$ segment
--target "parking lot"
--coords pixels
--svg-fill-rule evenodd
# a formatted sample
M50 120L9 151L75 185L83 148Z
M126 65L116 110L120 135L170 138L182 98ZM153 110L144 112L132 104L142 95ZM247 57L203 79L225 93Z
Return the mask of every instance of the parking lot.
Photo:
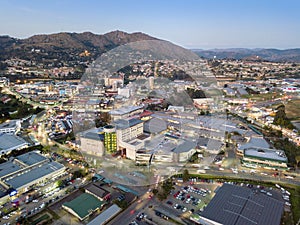
M178 216L181 216L183 213L185 217L192 213L196 213L202 211L205 206L207 205L214 195L214 192L218 185L219 184L215 184L200 182L187 182L176 186L175 190L173 190L171 194L165 202L165 203L169 208L173 208Z

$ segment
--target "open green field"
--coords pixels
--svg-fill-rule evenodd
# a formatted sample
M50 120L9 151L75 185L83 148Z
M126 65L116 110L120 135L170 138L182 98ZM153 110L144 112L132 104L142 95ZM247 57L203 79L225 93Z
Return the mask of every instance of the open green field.
M285 109L287 117L292 120L300 120L300 100L293 100L289 101L285 106Z
M280 97L279 93L268 93L264 94L252 94L243 96L243 97L251 99L253 101L263 101L270 100Z

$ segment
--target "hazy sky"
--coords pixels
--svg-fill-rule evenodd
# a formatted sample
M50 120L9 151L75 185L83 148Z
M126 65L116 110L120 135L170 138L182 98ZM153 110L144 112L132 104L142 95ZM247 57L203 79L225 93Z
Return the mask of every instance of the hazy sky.
M164 39L188 48L224 48L237 47L260 48L293 48L300 47L300 0L294 0L176 0L69 0L0 0L0 20L0 34L21 38L28 37L34 34L65 32L78 32L89 31L100 34L115 30L130 32L140 31L156 37Z

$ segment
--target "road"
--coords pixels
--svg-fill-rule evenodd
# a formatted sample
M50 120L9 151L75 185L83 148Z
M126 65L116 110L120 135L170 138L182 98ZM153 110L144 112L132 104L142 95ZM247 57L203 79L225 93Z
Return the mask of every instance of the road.
M237 174L232 172L231 168L222 168L225 169L221 171L220 172L219 167L220 166L212 165L208 171L207 169L205 174L210 175L214 175L227 177L238 178L255 180L260 181L268 181L276 183L285 183L297 185L300 185L300 174L295 172L284 172L287 174L295 176L295 178L293 179L289 179L285 177L282 173L283 172L279 172L279 176L275 177L273 175L275 171L259 168L255 169L256 173L250 173L250 171L254 169L252 169L244 167L237 167L238 172ZM189 170L190 174L198 174L197 169L190 167L185 167ZM178 168L179 172L182 168Z

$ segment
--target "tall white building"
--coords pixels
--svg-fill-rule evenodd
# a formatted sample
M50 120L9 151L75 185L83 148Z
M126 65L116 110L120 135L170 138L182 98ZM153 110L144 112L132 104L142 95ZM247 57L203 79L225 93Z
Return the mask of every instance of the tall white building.
M115 122L117 130L117 138L118 142L120 141L124 141L123 142L129 141L143 134L143 121L138 119L130 119L128 120L119 120Z

